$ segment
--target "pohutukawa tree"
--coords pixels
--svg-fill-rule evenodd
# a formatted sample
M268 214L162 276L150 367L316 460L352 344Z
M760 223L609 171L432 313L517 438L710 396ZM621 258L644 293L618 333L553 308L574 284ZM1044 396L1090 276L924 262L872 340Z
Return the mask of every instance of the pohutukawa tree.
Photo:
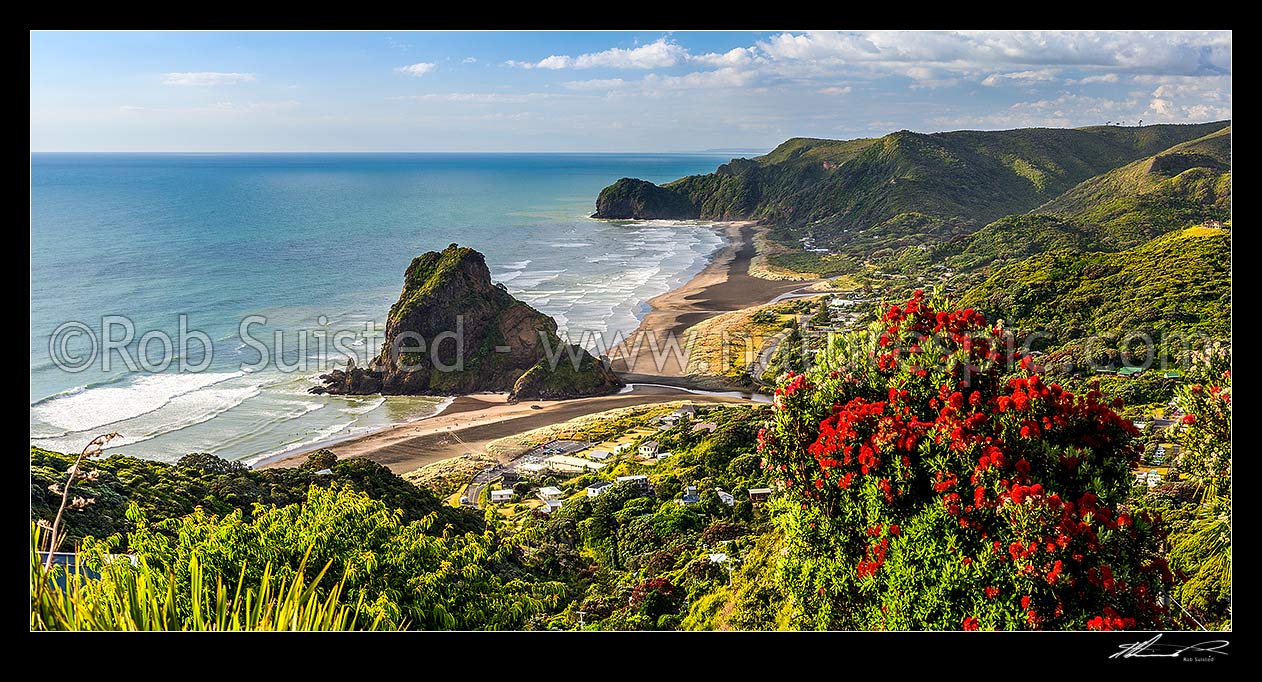
M938 310L919 290L905 305L892 307L868 330L839 338L812 370L787 377L776 392L774 424L759 435L759 449L787 492L777 518L787 542L779 577L793 599L799 626L841 629L1106 629L1160 627L1167 616L1160 597L1173 577L1158 551L1161 540L1159 521L1141 513L1136 519L1120 507L1134 478L1129 469L1140 453L1131 443L1137 429L1114 412L1097 390L1078 397L1041 379L1030 357L1019 360L1002 331L974 310Z

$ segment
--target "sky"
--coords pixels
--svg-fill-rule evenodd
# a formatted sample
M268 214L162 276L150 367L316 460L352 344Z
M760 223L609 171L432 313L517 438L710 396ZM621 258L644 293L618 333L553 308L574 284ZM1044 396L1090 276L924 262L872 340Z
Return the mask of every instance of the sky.
M31 151L510 151L663 152L768 150L789 137L860 138L906 129L921 132L967 129L1201 122L1231 118L1231 31L1098 31L542 32L37 32L31 34Z

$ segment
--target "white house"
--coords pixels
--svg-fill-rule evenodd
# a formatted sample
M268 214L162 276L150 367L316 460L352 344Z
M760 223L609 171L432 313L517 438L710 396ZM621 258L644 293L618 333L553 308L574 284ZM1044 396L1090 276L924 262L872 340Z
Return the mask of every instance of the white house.
M514 493L511 489L496 489L489 492L491 502L496 503L505 503L511 501Z
M717 428L717 422L701 422L693 425L692 431L696 432L704 430L713 433Z
M631 449L632 445L631 443L621 443L616 445L614 449L614 454L619 454L628 450Z
M720 564L728 561L728 555L725 553L711 553L707 555L711 563Z
M586 490L588 497L596 497L614 484L608 481L604 481L587 486Z
M730 507L735 505L735 498L729 493L716 486L715 491L721 502Z
M546 514L550 514L563 507L563 502L560 500L544 500L544 506L539 510Z
M620 476L616 478L616 483L629 483L637 487L644 489L648 488L649 484L648 476L640 474L642 475L636 475Z
M587 453L586 454L588 458L597 461L602 461L606 460L612 456L611 452L604 450L598 449L596 450L592 450Z
M672 453L668 451L659 451L655 456L658 460L663 459L671 455Z
M562 498L564 494L560 489L552 486L548 486L540 489L538 492L540 498L545 501L558 500Z
M603 468L604 464L581 458L568 455L553 455L544 460L544 465L550 470L567 473L581 473L585 471L596 471Z
M656 441L648 441L639 445L638 452L639 456L645 458L651 458L655 456L659 449L659 443Z

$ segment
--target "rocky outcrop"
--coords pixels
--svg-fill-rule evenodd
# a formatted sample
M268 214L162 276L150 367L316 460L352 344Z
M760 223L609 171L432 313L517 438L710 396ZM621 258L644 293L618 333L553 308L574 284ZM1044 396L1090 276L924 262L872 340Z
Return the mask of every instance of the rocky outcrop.
M500 285L493 283L482 253L453 244L443 251L427 253L414 259L406 271L403 291L389 312L383 349L368 367L356 367L352 361L345 370L335 370L320 377L324 385L311 389L311 393L412 395L417 394L455 395L484 391L510 391L510 399L560 399L611 393L624 384L605 364L577 346L566 346L556 334L556 321L515 298Z
M591 217L614 219L689 219L699 217L699 212L687 195L665 188L644 180L629 178L622 178L601 191L596 202L596 211Z

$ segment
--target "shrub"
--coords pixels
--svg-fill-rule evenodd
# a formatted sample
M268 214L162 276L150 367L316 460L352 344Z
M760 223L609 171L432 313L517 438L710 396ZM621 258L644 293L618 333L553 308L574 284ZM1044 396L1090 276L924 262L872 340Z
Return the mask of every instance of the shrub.
M1015 355L1001 345L1001 333L974 310L940 310L919 291L904 306L894 306L866 331L841 338L821 364L805 375L790 375L776 391L774 425L759 435L760 449L786 493L777 503L777 523L785 535L786 551L778 570L783 589L795 602L799 626L850 629L1106 629L1162 626L1166 613L1155 597L1173 581L1164 559L1152 554L1161 532L1157 519L1117 511L1130 489L1130 465L1139 455L1131 440L1138 432L1093 390L1080 397L1044 382L1029 357L1014 367Z

